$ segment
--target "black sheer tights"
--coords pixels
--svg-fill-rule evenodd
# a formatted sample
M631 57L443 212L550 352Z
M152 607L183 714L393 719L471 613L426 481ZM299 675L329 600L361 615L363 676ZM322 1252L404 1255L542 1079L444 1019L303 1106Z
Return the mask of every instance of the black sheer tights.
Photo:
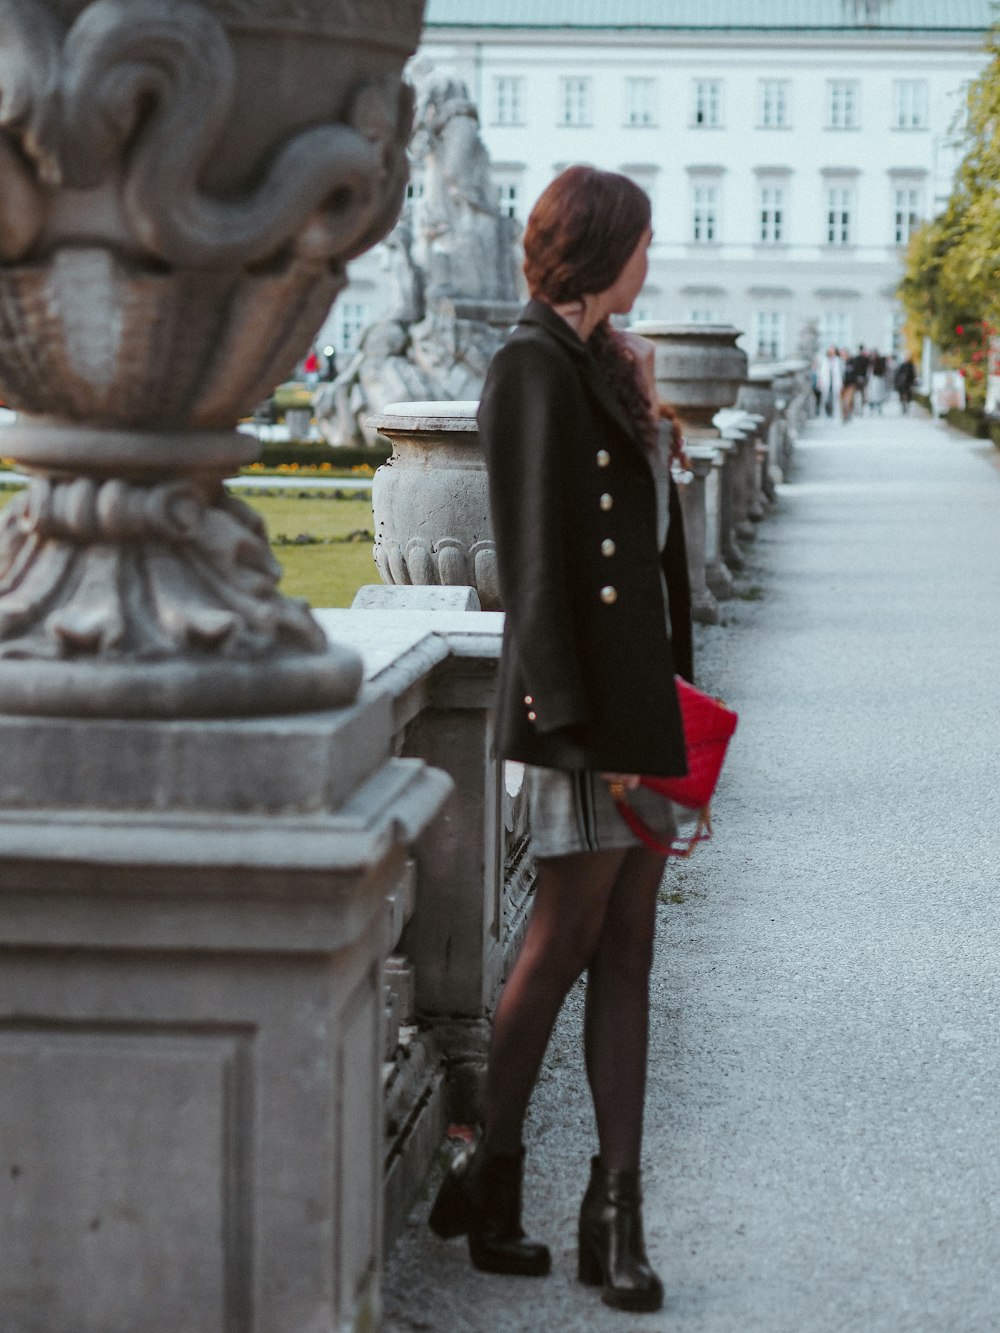
M639 1166L648 1038L648 981L652 955L656 897L663 870L663 859L642 848L550 857L538 862L538 884L523 949L504 988L494 1017L486 1092L486 1144L493 1153L518 1152L526 1110L555 1020L566 994L585 969L588 973L584 1035L586 1067L594 1104L602 1162L607 1169L633 1169Z

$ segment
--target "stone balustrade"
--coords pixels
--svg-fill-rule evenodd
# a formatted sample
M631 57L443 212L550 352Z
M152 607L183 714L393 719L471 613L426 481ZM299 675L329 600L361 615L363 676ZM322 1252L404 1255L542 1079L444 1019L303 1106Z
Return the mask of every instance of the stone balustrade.
M501 983L521 941L534 877L517 767L497 760L493 738L493 702L504 620L500 613L449 609L456 606L479 607L467 588L392 587L363 589L355 605L366 609L316 611L327 633L361 653L365 675L363 693L390 701L395 753L419 758L450 775L455 789L444 811L416 843L410 878L390 903L391 929L386 933L387 1023L382 1065L386 1123L385 1160L385 1234L389 1242L398 1230L451 1121L473 1123L480 1118L490 1017Z

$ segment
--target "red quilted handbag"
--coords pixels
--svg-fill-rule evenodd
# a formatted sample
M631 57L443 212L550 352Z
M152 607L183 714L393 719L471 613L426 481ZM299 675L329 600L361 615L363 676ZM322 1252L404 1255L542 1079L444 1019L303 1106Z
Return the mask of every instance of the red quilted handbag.
M728 744L737 726L738 715L720 700L699 690L678 675L675 680L681 712L687 758L688 772L684 777L642 776L641 785L684 807L697 811L697 823L693 833L667 842L651 830L628 803L626 790L621 782L610 783L610 790L619 812L631 830L649 846L662 855L689 856L699 842L707 841L712 835L710 803L719 779Z

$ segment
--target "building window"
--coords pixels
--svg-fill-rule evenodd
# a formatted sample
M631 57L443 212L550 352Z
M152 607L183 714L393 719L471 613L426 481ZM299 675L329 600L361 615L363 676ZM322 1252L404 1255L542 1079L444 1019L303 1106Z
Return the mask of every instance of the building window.
M915 130L927 128L927 112L928 96L926 80L900 80L895 83L895 100L894 123L896 128L904 130Z
M692 225L692 238L695 243L708 243L716 241L718 237L718 187L714 185L695 185L693 192Z
M717 311L710 307L706 306L699 306L691 309L689 322L693 324L705 325L716 324L722 322L718 315Z
M859 126L858 103L858 83L852 80L833 80L828 85L828 127L832 129L853 129Z
M784 354L784 315L782 311L763 310L757 312L755 321L756 337L756 359L779 360Z
M894 241L897 246L907 245L912 234L922 220L922 192L919 187L909 186L901 186L894 189Z
M790 124L789 101L789 82L785 80L769 80L761 80L760 89L760 111L759 122L762 128L787 128Z
M524 78L517 76L499 76L494 79L494 123L501 125L521 125L525 124L524 107Z
M653 126L656 122L656 90L657 82L654 78L642 77L626 79L626 123L630 126Z
M502 216L513 219L519 218L520 192L518 182L513 180L502 180L496 183L498 209Z
M340 300L334 307L335 322L334 345L338 354L348 354L354 351L362 333L369 322L368 307L362 302Z
M759 197L759 225L758 240L764 244L777 244L785 239L785 191L783 186L769 184L760 186Z
M718 80L696 80L694 88L694 125L704 127L720 127L722 123L722 83Z
M561 102L561 124L565 126L589 126L591 122L591 79L587 77L566 77L561 80L562 95Z
M825 354L826 349L833 346L839 349L852 348L854 344L853 338L852 319L850 313L845 310L829 310L822 311L819 322L819 343L821 352Z
M847 246L853 243L853 191L850 187L836 186L827 189L827 218L826 241L829 246Z

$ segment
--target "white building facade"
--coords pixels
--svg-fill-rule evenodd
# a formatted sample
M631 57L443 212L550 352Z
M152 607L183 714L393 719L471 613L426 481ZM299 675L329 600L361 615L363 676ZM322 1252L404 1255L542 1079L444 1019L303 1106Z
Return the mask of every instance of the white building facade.
M898 351L901 316L894 295L910 230L945 206L960 153L956 140L966 88L985 65L983 43L993 12L990 0L826 0L826 10L810 0L430 0L420 60L465 81L477 104L502 208L524 221L535 198L562 167L580 160L631 175L652 197L654 234L649 278L632 318L736 324L752 360L791 355L813 335L820 343ZM352 282L335 309L327 336L344 349L355 328L379 316L382 297L377 255L352 269Z

